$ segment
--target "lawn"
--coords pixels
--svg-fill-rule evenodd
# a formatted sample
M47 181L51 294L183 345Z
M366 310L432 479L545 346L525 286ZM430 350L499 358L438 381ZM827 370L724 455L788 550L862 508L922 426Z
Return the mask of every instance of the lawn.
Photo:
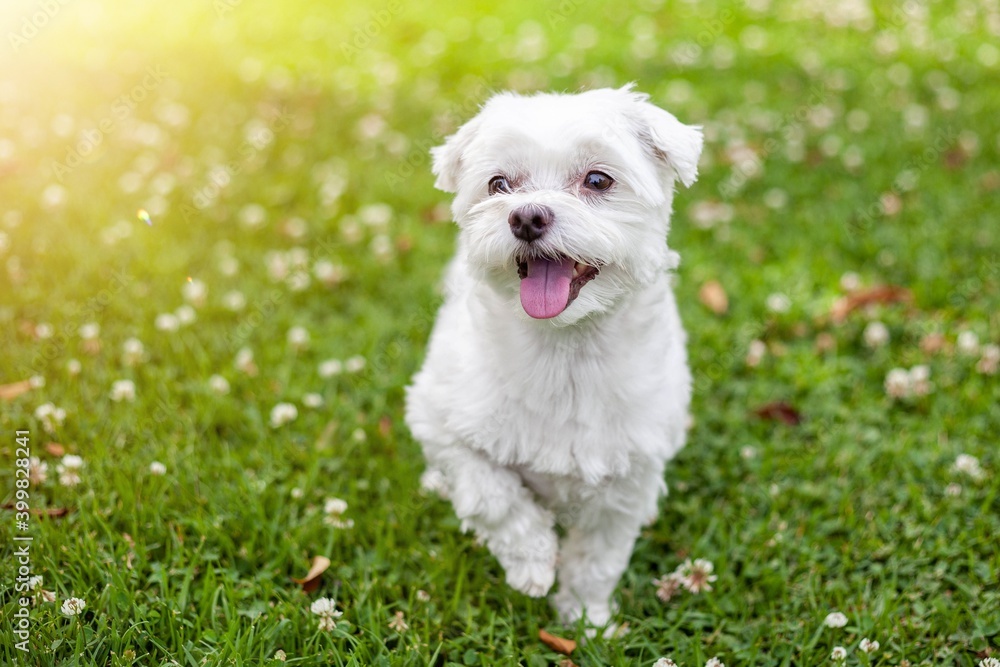
M1000 350L1000 10L990 1L892 3L793 1L639 3L272 3L214 0L149 3L17 0L0 8L0 477L3 482L0 660L3 665L557 665L566 658L539 641L539 629L580 641L583 629L559 627L548 604L510 591L494 558L460 529L448 503L420 491L421 453L402 421L403 388L419 365L438 303L437 282L455 244L446 195L433 189L428 153L497 90L572 90L631 82L685 122L704 125L706 141L698 184L677 194L670 244L683 256L676 283L696 382L688 447L669 465L661 517L643 533L619 590L621 635L581 643L568 659L577 665L653 665L660 657L697 667L716 657L727 665L991 665L1000 655ZM705 559L715 566L712 590L659 599L655 583L688 560ZM318 556L330 560L323 574L300 585Z

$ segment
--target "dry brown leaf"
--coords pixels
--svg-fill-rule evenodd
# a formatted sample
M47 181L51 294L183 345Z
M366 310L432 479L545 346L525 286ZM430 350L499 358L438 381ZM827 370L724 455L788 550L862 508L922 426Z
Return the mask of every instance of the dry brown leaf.
M382 416L379 420L378 425L378 429L380 436L384 439L388 439L391 434L392 426L392 422L390 416Z
M0 399L8 401L12 400L32 389L31 380L25 380L5 385L0 385Z
M715 280L709 280L700 287L698 295L702 303L713 312L720 315L726 313L729 305L727 295L723 287L719 281Z
M313 592L319 587L321 575L328 569L331 563L330 559L324 556L315 556L310 569L306 576L302 579L292 578L294 582L302 586L303 590L307 593Z
M59 518L67 515L71 511L70 508L62 507L54 507L50 508L32 508L28 510L29 513L38 516L42 516L55 518ZM13 503L7 503L1 506L3 509L12 510L16 510L16 505Z
M801 413L794 407L788 403L779 401L767 404L754 410L754 414L763 419L774 421L779 421L792 426L797 425L802 421Z
M44 447L47 453L55 457L60 457L64 456L65 452L65 447L61 444L54 442L49 442Z
M902 287L893 285L881 285L870 288L853 291L835 302L831 310L831 317L834 323L842 323L850 313L860 308L874 304L885 304L899 302L909 302L912 298L910 291Z
M551 634L544 630L539 630L539 639L548 647L557 652L565 655L569 655L575 650L577 643L575 640L563 638Z

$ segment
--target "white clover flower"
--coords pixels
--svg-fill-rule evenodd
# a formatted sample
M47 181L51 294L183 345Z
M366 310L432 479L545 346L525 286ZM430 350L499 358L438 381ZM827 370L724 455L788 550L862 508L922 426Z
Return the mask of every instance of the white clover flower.
M298 217L292 217L285 221L283 228L284 233L290 238L297 240L303 238L308 232L308 225L306 221Z
M957 345L958 351L964 355L973 356L979 352L979 339L975 332L966 330L961 332L958 336L957 341Z
M909 383L911 392L917 396L924 396L928 394L932 391L933 385L929 380L930 374L930 370L928 366L924 365L919 365L912 367L909 371Z
M381 261L385 261L391 257L393 246L391 239L386 234L378 234L371 240L371 250L374 256Z
M180 326L186 326L193 323L198 318L195 309L191 306L185 303L176 309L175 314L177 321Z
M143 343L136 338L132 337L125 340L123 344L123 348L122 363L128 366L135 366L142 362L145 354L145 349Z
M712 591L711 583L716 581L717 576L713 574L714 565L709 561L705 559L696 559L693 562L688 558L681 566L680 572L683 579L682 583L687 590L696 594L702 591Z
M294 499L300 499L303 497L304 493L301 488L296 487L291 489L290 496Z
M418 589L415 595L417 600L425 603L430 601L431 597L429 593L422 589Z
M318 260L313 267L313 275L322 283L328 287L341 283L345 279L346 271L343 266L334 263L328 260Z
M218 374L214 374L208 378L208 387L215 393L221 395L227 395L230 391L230 385L226 378Z
M676 663L672 659L665 657L660 657L653 665L653 667L677 667Z
M886 376L884 383L886 394L892 398L902 398L908 396L911 390L910 383L910 374L904 369L896 368L889 371Z
M59 483L64 486L71 487L78 485L83 480L78 472L84 467L84 462L82 458L76 455L69 454L64 456L56 467L56 471L59 475Z
M266 210L261 204L251 203L241 208L237 215L238 219L243 226L249 228L255 228L261 226L266 220Z
M393 617L388 623L388 627L392 630L398 633L402 633L409 629L409 625L405 622L404 611L396 611Z
M846 660L847 652L845 648L841 646L835 646L831 652L830 658L834 661L839 662Z
M364 224L375 227L383 227L389 223L393 214L393 210L389 204L379 202L366 205L357 211L358 217Z
M54 433L56 429L64 422L66 414L65 410L57 407L51 403L46 403L37 407L34 413L35 418L41 422L44 430L48 433Z
M280 649L278 649L273 656L275 660L282 662L286 662L287 658L286 652Z
M72 597L65 600L61 608L61 613L67 616L75 616L82 613L86 606L86 602L83 599Z
M705 663L705 667L725 667L724 663L717 657L712 657Z
M71 359L67 361L66 366L67 372L72 376L78 375L82 369L82 365L80 361L76 359Z
M285 282L289 289L293 292L300 292L306 290L311 283L311 278L307 272L303 270L297 270L288 277Z
M336 609L336 605L335 601L329 598L320 598L313 602L310 608L313 614L320 616L319 629L323 631L330 631L336 628L336 619L342 617L342 612Z
M326 515L323 522L336 528L352 528L354 524L353 520L342 518L343 513L346 512L348 506L345 500L337 498L331 498L326 500L324 507L324 512Z
M80 338L84 340L94 340L98 338L100 333L100 326L96 323L90 322L81 325L78 331Z
M34 332L37 339L42 340L51 338L54 332L52 325L45 323L40 323L35 326Z
M978 458L963 453L957 456L953 467L955 471L967 475L973 479L978 481L985 477L985 473L981 467Z
M302 400L303 406L314 409L319 407L323 404L323 400L320 394L316 393L308 393L303 396Z
M884 346L890 340L890 334L886 325L878 321L873 321L866 326L863 332L863 338L866 345L870 348L876 348Z
M859 645L859 650L867 654L875 652L879 649L880 645L877 640L869 640L867 637L862 639Z
M81 469L85 464L84 460L79 455L67 454L61 458L61 465L66 468L75 469Z
M182 287L183 298L189 303L196 307L201 307L205 303L208 291L204 282L198 279L189 279Z
M298 415L297 407L294 404L281 402L273 407L270 414L270 425L275 428L279 427L296 419Z
M242 292L235 290L233 290L226 293L223 297L223 305L228 311L237 312L243 310L246 305L246 299Z
M310 333L303 327L299 326L295 326L288 331L287 340L292 349L297 351L307 349L310 342Z
M264 258L269 276L274 282L282 281L288 276L289 270L289 264L284 253L272 251L265 254Z
M356 355L347 359L344 363L344 369L350 373L355 373L360 371L365 368L366 362L363 356Z
M230 255L226 255L218 259L218 269L221 274L228 277L234 276L238 273L240 266L239 261L234 257Z
M766 298L766 306L768 310L777 313L785 313L789 311L791 307L791 301L788 296L782 293L773 293Z
M113 383L110 393L110 397L112 401L119 402L125 401L132 402L136 399L136 391L134 381L125 379L126 380L118 380Z
M945 488L944 492L947 497L959 497L962 492L962 486L956 483L950 483Z
M161 313L156 316L154 325L157 330L165 332L174 332L178 330L180 326L180 322L177 316L171 313Z
M33 389L43 388L45 386L46 382L44 377L40 375L34 375L29 378L29 386Z
M758 366L767 352L767 346L763 341L755 339L749 343L748 350L745 361L746 365L750 367L754 367Z
M43 483L47 480L48 464L37 457L32 456L29 460L29 479L32 485L39 485Z
M154 461L150 463L149 470L150 473L155 476L161 476L165 475L167 470L166 466L162 463L158 461Z
M981 353L981 357L977 363L976 368L977 372L987 375L995 375L1000 367L1000 346L993 344L989 344L982 347Z
M319 364L318 371L320 378L328 378L341 374L343 370L343 365L341 361L336 359L330 359Z
M676 571L663 577L653 580L653 584L657 587L656 592L656 597L663 602L667 602L673 598L684 586L684 580L681 574Z
M979 662L978 667L1000 667L1000 659L995 658L991 657L988 657Z
M234 362L234 367L238 370L252 376L257 373L257 368L254 362L254 353L249 347L242 347L237 353Z
M846 626L848 619L846 615L839 611L835 611L827 615L824 621L825 625L830 628L842 628Z
M40 575L35 575L30 577L27 583L29 590L34 591L42 585L43 581L43 577Z

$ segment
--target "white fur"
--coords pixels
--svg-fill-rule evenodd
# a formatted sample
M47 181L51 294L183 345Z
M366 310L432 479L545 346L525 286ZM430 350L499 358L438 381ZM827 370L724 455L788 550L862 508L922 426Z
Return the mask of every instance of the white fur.
M429 466L424 481L438 480L465 528L474 530L499 560L512 587L534 597L548 593L558 573L559 589L552 599L564 622L585 616L598 627L611 620L613 590L627 566L640 527L656 515L665 464L683 446L691 386L683 333L668 275L678 261L666 242L675 179L687 185L695 180L702 135L627 87L564 95L497 95L468 123L433 152L437 187L456 194L452 209L460 231L458 252L446 275L446 297L433 330L425 363L407 391L406 421L422 445ZM520 306L516 258L525 246L510 231L508 215L514 207L531 202L547 205L556 219L533 247L601 267L599 274L560 315L548 320L532 320ZM598 197L579 188L582 175L596 169L611 175L616 185ZM517 177L514 193L489 196L486 184L498 173ZM566 529L561 541L554 530L557 523Z

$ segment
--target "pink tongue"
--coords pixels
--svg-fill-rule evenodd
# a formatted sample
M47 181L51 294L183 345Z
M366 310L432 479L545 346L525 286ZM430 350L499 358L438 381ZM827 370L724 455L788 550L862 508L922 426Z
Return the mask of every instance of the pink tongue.
M537 319L547 319L559 315L568 305L572 275L575 264L573 259L567 258L559 261L542 259L529 259L527 263L527 276L520 281L520 298L522 306L528 315Z

